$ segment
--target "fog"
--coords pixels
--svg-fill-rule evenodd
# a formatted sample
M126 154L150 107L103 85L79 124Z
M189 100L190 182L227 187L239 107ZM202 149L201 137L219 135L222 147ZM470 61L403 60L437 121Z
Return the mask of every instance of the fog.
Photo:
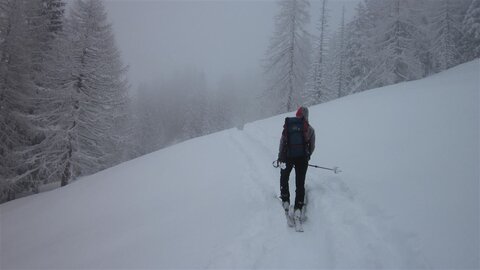
M265 92L267 81L263 68L270 40L274 33L274 18L280 9L276 1L140 1L104 1L124 63L129 66L128 78L131 86L135 135L138 155L144 154L187 139L234 127L242 128L244 123L270 116L279 108ZM330 10L329 23L332 34L340 23L342 6L346 5L348 13L353 15L354 7L359 0L342 1L332 0L327 3ZM321 1L311 1L309 32L316 34L316 25L318 21Z
M249 78L262 75L261 64L270 39L273 33L274 17L278 10L277 1L252 1L229 0L207 1L132 1L112 1L105 1L109 19L113 25L118 46L121 50L124 62L129 66L129 80L134 90L141 84L167 79L180 69L193 68L204 72L209 85L215 85L225 76L237 78ZM358 0L331 0L327 3L330 10L330 27L332 31L339 24L342 5L347 7L347 16L351 16ZM312 30L319 16L314 12L320 9L320 1L311 1L311 24Z
M260 60L264 51L268 45L269 35L272 28L275 3L270 1L107 1L106 5L114 28L118 45L124 56L124 60L130 67L130 80L133 86L160 78L170 77L177 70L191 67L202 70L210 83L225 75L233 76L240 74L260 72Z

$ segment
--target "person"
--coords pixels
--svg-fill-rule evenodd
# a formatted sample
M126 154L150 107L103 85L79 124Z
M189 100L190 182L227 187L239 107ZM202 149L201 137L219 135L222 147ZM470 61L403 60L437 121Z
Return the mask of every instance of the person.
M294 219L295 223L300 222L302 209L304 204L305 190L305 179L308 166L308 162L315 148L315 131L310 125L308 121L309 112L307 107L301 106L296 113L296 117L286 117L280 141L278 158L277 162L283 165L281 170L280 181L280 188L282 204L288 219L288 212L290 208L289 175L294 167L295 169L295 178L296 186L294 208Z

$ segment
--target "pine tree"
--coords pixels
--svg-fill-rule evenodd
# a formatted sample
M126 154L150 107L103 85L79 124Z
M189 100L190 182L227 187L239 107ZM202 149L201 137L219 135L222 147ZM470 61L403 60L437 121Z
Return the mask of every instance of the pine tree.
M63 0L43 0L44 14L49 19L48 22L48 27L49 33L54 34L59 34L63 29L64 22L65 4Z
M76 0L72 9L68 27L69 41L68 45L70 49L71 75L68 82L64 83L66 98L65 113L68 117L66 123L66 145L61 150L64 159L62 163L63 167L62 185L79 175L92 173L105 168L119 162L123 157L122 141L124 137L118 135L124 134L126 119L126 109L129 103L127 94L128 86L125 76L126 68L121 62L119 51L116 47L111 26L107 21L107 16L104 5L98 0Z
M0 33L0 51L1 55L0 64L0 183L0 200L13 199L16 192L22 189L21 183L32 174L28 164L23 162L33 138L29 118L32 113L32 102L31 98L33 86L30 75L29 47L28 46L29 36L25 1L3 1L0 6L1 10Z
M317 25L318 34L318 38L316 38L314 53L314 58L310 72L308 82L304 96L306 101L307 105L311 105L320 103L327 100L327 96L329 91L326 81L325 59L327 52L327 39L328 17L327 0L323 0L321 9L320 14L320 18Z
M374 46L377 54L373 55L375 68L368 76L370 88L383 86L420 78L423 73L423 67L420 58L419 47L416 42L420 40L423 33L413 20L415 11L411 5L411 1L401 0L386 0L376 4L379 9L372 11L377 15L376 33Z
M48 178L48 171L50 167L47 158L46 146L50 141L46 139L52 134L48 119L52 115L47 111L50 107L52 90L51 77L47 75L52 56L56 33L61 27L63 19L63 2L56 0L35 0L25 1L3 1L0 6L2 19L0 25L3 34L1 47L2 55L2 66L1 79L3 83L2 87L2 113L0 113L0 125L5 132L1 135L5 140L1 148L2 169L0 174L8 179L10 193L30 190L37 191L40 182ZM51 17L51 11L57 15Z
M434 67L437 72L453 67L462 61L459 49L459 42L462 38L461 14L458 13L455 7L459 1L453 0L444 0L440 1L436 1L432 6L435 10L433 17L431 20L431 31L433 35L431 42L432 46L432 54L435 61Z
M467 11L463 21L463 31L465 35L463 42L463 53L465 56L465 60L468 61L480 57L480 0L472 0L472 1Z
M342 17L340 29L339 34L338 46L336 46L336 53L335 53L337 61L336 67L335 82L336 90L338 98L347 94L345 89L346 85L346 65L345 67L346 59L346 54L345 41L346 37L345 22L345 7L343 7L342 12Z
M280 11L275 18L275 31L270 43L267 53L265 70L270 76L271 81L270 86L267 92L267 97L275 102L276 112L292 111L295 107L301 103L301 97L306 81L306 77L309 65L310 53L310 36L307 31L306 26L310 19L308 9L310 5L308 1L304 0L284 0L279 2Z
M66 28L64 24L64 13L65 3L61 0L0 1L0 139L0 200L11 199L16 192L30 189L37 190L41 182L62 180L63 186L75 176L92 172L115 164L125 159L123 147L129 141L127 124L129 120L127 109L129 105L127 93L128 87L125 75L126 68L121 64L119 52L115 46L111 26L106 21L106 14L100 1L96 0L85 1L79 0L74 3L71 19Z
M365 90L368 86L368 82L366 79L373 68L372 58L369 56L374 54L371 52L373 43L372 39L374 26L374 22L372 14L368 11L364 4L361 1L357 6L355 16L351 22L347 23L346 29L345 52L345 66L348 67L345 75L347 84L344 89L347 89L347 93L355 93Z
M57 84L62 82L59 76L63 72L57 68L62 65L56 59L56 54L63 54L64 50L59 45L59 38L62 34L65 4L60 0L32 0L27 2L27 13L29 37L29 44L30 75L33 83L33 87L29 97L31 112L28 119L30 123L30 131L35 134L25 155L24 163L32 173L29 180L36 193L40 184L59 180L58 174L54 173L58 161L56 144L52 139L57 137L59 131L56 120L62 115L58 109L64 101L57 91Z

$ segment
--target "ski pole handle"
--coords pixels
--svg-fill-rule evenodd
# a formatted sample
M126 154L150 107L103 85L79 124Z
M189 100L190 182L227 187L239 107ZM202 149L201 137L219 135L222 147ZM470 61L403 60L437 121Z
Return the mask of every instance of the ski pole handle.
M278 161L280 160L276 160L272 162L272 166L275 168L279 168L280 167L281 169L285 169L286 168L286 164L283 162Z
M279 163L278 160L274 160L272 163L272 165L274 168L278 168L279 167Z

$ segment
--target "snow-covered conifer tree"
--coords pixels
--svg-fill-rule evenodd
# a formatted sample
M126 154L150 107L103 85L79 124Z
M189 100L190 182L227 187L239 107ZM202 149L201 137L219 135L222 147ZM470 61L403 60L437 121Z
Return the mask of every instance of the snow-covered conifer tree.
M467 11L463 21L463 32L465 36L463 43L463 51L467 62L475 58L480 57L480 0L472 0L472 1Z
M104 5L98 0L76 0L70 13L70 19L67 24L69 37L68 48L70 49L71 75L68 82L64 83L67 102L66 108L68 117L65 136L66 147L62 149L64 171L61 184L65 184L73 177L84 174L89 174L117 163L123 158L122 151L122 135L125 129L126 117L126 108L128 104L128 86L125 75L126 68L121 62L120 55L115 43L112 27L107 21L107 16Z
M115 45L111 25L107 23L105 9L99 0L75 1L67 27L64 27L64 2L60 0L48 0L10 1L6 0L0 2L0 159L0 200L4 200L7 194L13 194L18 191L37 188L40 182L57 181L61 179L63 185L77 175L90 173L115 164L125 159L123 148L129 139L127 109L129 104L127 93L128 87L125 75L126 69L121 62L119 53Z
M347 85L344 87L347 89L347 93L354 93L367 89L367 78L369 73L372 69L372 58L369 56L373 55L372 51L372 40L374 21L371 14L361 1L356 8L355 17L346 25L345 56L345 65L347 68L345 76Z
M33 85L28 98L28 103L30 107L28 118L30 132L35 135L31 140L29 147L25 150L23 163L31 171L31 175L23 181L30 181L34 191L38 192L38 186L43 183L59 180L58 174L52 174L53 168L56 168L58 157L52 139L57 137L59 131L55 120L62 115L58 109L64 100L57 90L57 84L62 82L59 77L62 71L58 70L59 64L56 60L56 53L65 54L63 50L59 45L59 37L63 28L65 3L61 0L32 0L27 2L28 39L29 61L30 65L29 74Z
M270 76L270 84L266 95L270 101L276 102L275 107L275 112L293 111L295 107L301 103L301 97L306 82L306 78L309 66L311 46L310 43L310 36L307 31L306 27L310 20L309 11L310 3L306 0L283 0L279 2L280 11L275 18L275 31L271 39L269 48L266 54L266 63L265 70Z
M432 6L434 9L433 17L431 19L431 23L430 27L433 34L431 42L431 49L434 62L435 71L438 72L453 67L462 61L459 49L459 41L462 40L462 27L461 22L462 16L457 11L459 9L454 6L460 1L450 0L437 0Z
M53 134L49 120L56 111L50 111L52 88L52 73L47 75L52 56L54 52L55 34L61 30L63 22L63 2L59 0L35 0L25 1L2 1L0 5L1 12L2 42L1 47L2 57L1 68L3 103L0 121L3 132L1 136L8 139L2 140L2 159L9 156L2 164L3 172L0 174L8 178L11 192L37 190L39 183L43 180L55 178L48 176L48 153L45 147L50 141L46 139Z
M374 39L375 55L371 55L375 62L375 68L369 75L369 84L370 88L383 86L420 78L423 74L423 67L420 59L417 42L424 33L422 31L413 20L415 11L411 1L403 0L384 0L376 2L377 9L372 11L376 14L377 20Z
M0 200L5 199L6 195L13 199L13 194L20 189L19 184L32 173L28 165L24 163L24 158L27 154L26 150L31 144L35 134L32 130L29 118L32 113L32 102L31 98L33 85L30 75L30 61L28 24L25 1L15 1L2 1L0 7L0 28L0 51L1 55L0 64L0 182Z
M325 60L327 52L327 39L328 17L327 0L323 0L321 6L320 17L317 25L318 37L315 38L314 45L313 59L307 84L305 91L305 98L307 105L311 105L320 103L326 100L326 96L329 90L326 80Z
M342 18L340 27L338 35L338 41L335 52L336 60L334 81L334 85L337 93L337 97L341 97L347 94L347 91L345 90L346 84L346 65L345 67L346 59L346 54L345 41L346 37L345 22L345 7L343 7L342 12Z

